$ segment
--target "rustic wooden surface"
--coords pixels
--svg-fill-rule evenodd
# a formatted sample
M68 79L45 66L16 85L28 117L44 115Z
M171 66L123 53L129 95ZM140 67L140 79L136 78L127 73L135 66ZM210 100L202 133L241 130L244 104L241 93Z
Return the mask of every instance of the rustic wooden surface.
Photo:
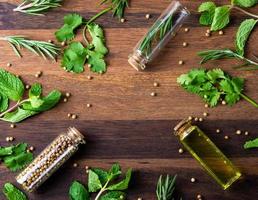
M36 147L35 153L38 154L52 139L69 126L75 126L86 134L88 144L82 147L78 153L42 187L35 193L28 195L33 200L61 200L68 199L68 190L70 182L76 179L86 183L85 165L107 168L114 162L120 162L124 169L131 167L135 170L132 185L128 191L128 199L132 200L138 197L148 200L155 200L155 185L160 174L178 174L178 185L177 189L184 199L195 199L197 194L202 194L207 200L245 200L258 198L258 150L243 150L242 146L245 140L257 137L258 123L257 124L258 111L245 101L241 101L232 107L220 106L213 109L206 109L199 97L186 92L176 84L176 78L181 74L198 65L199 59L196 55L196 51L212 48L233 47L234 36L238 26L245 16L238 12L233 12L231 25L224 30L225 34L221 36L214 32L210 38L205 37L206 27L199 27L198 20L197 7L203 1L181 1L193 13L184 26L191 28L187 34L182 29L174 40L169 43L163 52L150 67L146 72L140 73L135 71L127 62L127 57L137 42L155 20L163 9L167 7L170 2L163 0L132 0L131 8L127 10L126 23L120 23L109 14L97 20L105 29L108 46L110 50L108 57L109 68L106 74L102 75L91 74L88 70L80 75L71 74L64 71L60 68L60 63L55 63L41 59L23 50L24 59L20 59L15 56L8 44L1 42L0 47L0 66L20 76L27 83L39 82L43 84L46 91L56 88L66 92L71 92L72 96L67 103L60 103L56 108L27 120L17 125L17 129L10 129L8 123L0 122L1 133L0 140L0 145L6 145L5 136L14 136L17 142L24 141ZM201 169L199 165L188 153L178 154L179 143L176 137L171 135L173 126L181 119L190 115L201 116L203 112L209 112L209 116L200 126L209 136L241 170L244 175L244 179L225 192ZM66 0L63 7L53 10L44 17L32 17L11 11L21 1L15 0L2 0L0 4L0 36L19 34L42 40L54 39L54 33L62 24L64 14L76 12L89 19L102 8L97 6L98 1L86 0ZM246 94L258 100L257 86L257 72L246 72L232 70L231 66L237 62L230 60L210 62L207 67L220 67L230 73L247 79L246 84ZM7 181L15 182L15 175L0 164L0 185ZM251 37L248 44L248 54L257 52L258 40L257 27ZM238 129L250 132L250 136L236 136L234 132ZM73 121L66 118L69 112L77 114L79 118ZM38 71L43 71L43 76L37 80L34 75ZM186 49L181 46L184 40L190 44ZM153 88L153 81L159 82L161 87ZM181 66L177 64L180 59L185 60L185 65ZM190 183L190 177L196 177L197 183ZM148 20L144 18L146 13L150 13L152 18ZM71 167L74 162L80 163L78 168ZM152 91L157 92L157 97L149 96ZM258 7L250 9L254 13L258 13ZM214 133L217 128L222 130L221 134ZM8 62L14 65L10 68L5 67ZM86 103L91 103L93 108L87 108ZM93 76L93 80L86 79L89 74ZM224 4L229 2L224 0L216 3ZM229 140L224 139L225 134L229 136ZM0 194L0 200L5 198Z

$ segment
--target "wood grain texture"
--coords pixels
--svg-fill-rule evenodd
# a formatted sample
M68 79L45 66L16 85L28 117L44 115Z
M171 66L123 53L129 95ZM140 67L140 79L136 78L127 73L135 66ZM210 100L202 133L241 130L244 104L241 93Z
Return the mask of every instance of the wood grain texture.
M50 61L46 61L26 51L22 51L23 59L17 58L8 44L0 41L0 66L12 72L21 76L25 83L30 84L37 82L43 83L46 93L55 87L64 92L70 92L72 96L67 103L60 103L56 108L27 120L17 125L16 129L10 129L8 123L0 122L0 145L6 145L5 136L14 136L17 142L24 141L36 147L36 155L55 137L69 126L75 126L86 135L88 143L45 184L35 193L29 194L30 200L63 200L68 199L68 189L71 181L77 179L86 183L85 165L107 168L114 162L120 162L124 169L131 167L135 169L132 185L128 191L128 199L133 200L140 196L144 199L155 200L155 185L159 175L167 173L178 174L178 191L186 200L195 198L200 192L207 200L246 200L258 198L258 185L257 150L246 151L241 147L246 140L257 137L258 123L258 111L245 101L241 101L232 107L220 106L214 109L204 108L204 103L196 96L188 93L178 86L176 79L179 75L194 67L198 67L199 58L195 55L197 51L215 48L232 48L237 27L246 16L238 12L233 11L231 25L224 30L225 34L221 36L214 32L210 38L205 37L206 27L199 27L197 8L202 1L181 1L193 13L184 26L191 28L187 34L182 29L144 73L138 73L127 62L127 58L136 44L163 10L168 6L169 2L164 0L132 0L126 15L127 23L120 23L109 14L97 20L104 27L108 45L110 52L107 58L109 67L107 73L103 75L92 74L86 69L84 73L78 75L65 72L60 66L60 62L54 63ZM245 177L228 191L223 191L201 168L198 164L188 153L178 155L179 141L171 134L174 126L178 121L190 115L201 116L203 112L208 112L209 116L200 126L209 136L241 170ZM25 35L33 39L44 40L54 39L54 33L62 24L63 16L71 12L76 12L88 19L103 8L96 5L98 1L86 0L65 0L63 7L51 11L44 17L32 17L11 11L20 2L16 0L3 0L0 4L0 36L13 35ZM257 72L246 72L233 70L231 66L239 62L231 60L209 62L208 68L220 67L232 75L236 75L246 79L246 94L253 98L258 100L257 84L258 77ZM10 172L4 166L0 164L0 187L7 181L15 182L15 174ZM258 31L256 27L248 43L248 57L257 52L258 42ZM238 129L250 132L249 136L236 136L234 132ZM80 117L76 120L67 119L67 113L75 113ZM43 71L43 76L37 80L34 75L39 71ZM153 87L153 81L160 82L160 88ZM72 168L73 162L79 162L79 168ZM217 0L217 4L227 4L226 0ZM194 184L189 181L192 176L198 179ZM258 6L249 10L254 13L258 13ZM144 17L146 13L150 13L152 18L148 20ZM178 65L178 60L185 60L185 65ZM182 47L183 42L189 42L187 49ZM157 92L157 97L149 96L152 91ZM8 62L13 64L12 68L5 67ZM217 128L222 130L221 134L214 133ZM81 40L81 29L76 40ZM93 104L91 108L86 107L87 102ZM93 76L93 80L88 80L87 75ZM224 139L225 134L229 136L229 140ZM4 198L0 193L0 200Z

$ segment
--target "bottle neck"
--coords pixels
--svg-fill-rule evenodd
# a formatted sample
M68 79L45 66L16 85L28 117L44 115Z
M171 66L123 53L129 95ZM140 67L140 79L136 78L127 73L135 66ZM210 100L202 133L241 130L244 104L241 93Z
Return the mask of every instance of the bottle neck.
M138 71L142 71L145 70L147 61L144 57L141 52L136 50L133 54L129 55L129 59L128 60L129 64L133 67Z
M73 127L69 127L67 133L68 137L70 137L75 143L76 144L84 144L86 143L84 137L85 139L84 135L81 134L77 129Z
M174 134L180 138L181 139L182 139L189 134L188 133L189 128L193 127L192 123L191 125L191 120L185 119L187 120L183 120L177 124L174 128Z

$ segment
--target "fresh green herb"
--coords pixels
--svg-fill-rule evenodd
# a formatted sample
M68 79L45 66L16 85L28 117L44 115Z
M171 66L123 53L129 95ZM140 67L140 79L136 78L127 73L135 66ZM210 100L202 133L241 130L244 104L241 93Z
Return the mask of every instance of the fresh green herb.
M39 56L41 56L46 59L49 58L55 60L58 54L59 56L60 50L61 49L54 44L47 42L41 41L31 40L22 36L7 36L5 37L0 37L0 40L4 40L8 42L12 47L17 56L22 57L21 53L20 52L21 48L25 48Z
M129 0L102 0L101 4L103 4L109 2L112 4L112 9L113 15L114 17L118 17L120 19L124 17L125 8L128 7L129 7Z
M3 188L3 192L7 199L10 200L27 200L27 198L25 194L13 185L10 183L5 183L4 187Z
M42 89L40 84L33 84L29 92L29 97L26 99L22 99L24 92L24 86L22 82L19 78L12 74L0 68L0 96L3 96L8 99L17 102L9 108L4 101L0 101L0 107L4 108L0 114L0 120L16 123L21 121L29 117L39 113L50 109L56 105L59 101L61 97L61 93L55 89L46 96L42 96Z
M64 17L64 24L59 30L55 32L55 35L58 41L61 42L73 39L75 36L74 32L76 29L77 28L81 26L83 22L83 18L80 15L76 14L69 14Z
M71 200L90 200L90 195L88 191L85 187L85 186L78 182L79 181L74 181L70 187L69 193L70 199Z
M167 175L165 179L162 175L159 178L157 185L156 193L158 200L170 200L175 198L174 192L175 190L176 179L177 175L173 176ZM180 199L182 199L181 197Z
M225 5L217 7L216 7L215 3L211 2L212 1L202 3L198 8L198 12L201 13L199 20L199 24L207 26L209 25L211 26L211 30L214 31L220 30L227 26L229 24L230 20L230 13L232 9L234 9L238 10L251 17L258 19L258 15L255 15L242 9L242 8L239 7L251 7L257 4L258 2L257 0L232 0L230 5Z
M27 146L29 146L25 143L21 143L14 146L6 147L0 147L0 158L6 166L7 167L12 171L16 171L21 169L25 167L27 164L31 162L33 158L33 154L29 152L27 152Z
M24 0L17 8L13 9L13 11L20 12L32 15L40 15L42 16L44 14L40 14L43 12L48 10L52 8L60 7L62 2L62 0Z
M244 61L244 64L236 67L236 68L240 68L248 70L251 70L258 69L258 62L256 62L245 57L244 56L244 50L246 43L247 40L250 34L258 20L248 19L244 21L243 21L240 26L237 32L235 44L236 46L236 51L233 51L229 49L213 50L209 50L198 52L198 55L203 59L199 62L202 64L210 60L214 60L226 58L235 58ZM249 65L252 65L249 67L245 67Z
M202 69L192 69L191 71L178 77L177 81L183 88L192 93L196 94L202 98L208 104L213 107L217 105L220 99L224 101L231 106L238 102L241 97L256 107L258 107L258 103L257 103L249 97L243 94L244 86L244 79L236 77L232 78L220 69L214 69L210 70Z
M171 15L166 18L167 19L162 19L155 23L151 28L147 35L142 41L140 44L139 50L141 50L145 56L146 54L147 58L151 52L153 47L155 47L156 43L159 41L163 40L172 29L173 25L173 15Z
M257 148L258 148L258 138L256 138L256 139L248 141L244 144L244 149Z

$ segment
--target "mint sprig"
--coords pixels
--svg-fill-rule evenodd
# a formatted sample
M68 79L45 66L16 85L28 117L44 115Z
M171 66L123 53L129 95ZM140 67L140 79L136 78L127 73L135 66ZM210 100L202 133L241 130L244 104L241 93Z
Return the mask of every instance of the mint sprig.
M29 117L50 109L56 105L59 101L61 97L61 93L57 90L53 90L46 96L42 96L42 90L41 85L37 83L32 85L31 89L29 91L29 97L24 99L23 100L24 92L24 85L22 81L16 76L8 72L3 69L0 69L0 96L5 99L0 99L0 107L2 112L0 114L0 120L15 123L19 122ZM15 101L14 105L9 107L9 101ZM8 100L7 102L6 97Z
M189 92L196 94L199 96L207 103L212 107L216 106L221 99L231 106L238 102L242 98L250 103L258 109L258 103L253 100L249 97L243 93L244 89L244 79L236 77L231 77L220 69L214 69L210 70L202 69L192 69L186 74L181 75L177 80L177 81L183 88Z
M4 194L7 199L8 200L26 200L28 199L24 193L13 185L14 184L9 183L5 183L3 187L3 192Z

